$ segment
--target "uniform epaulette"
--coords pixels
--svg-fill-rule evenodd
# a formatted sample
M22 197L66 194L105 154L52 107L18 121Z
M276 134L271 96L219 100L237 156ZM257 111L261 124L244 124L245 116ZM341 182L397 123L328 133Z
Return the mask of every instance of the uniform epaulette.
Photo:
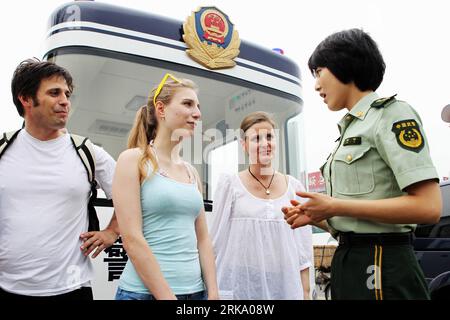
M374 101L371 105L371 107L380 108L389 106L391 104L397 100L395 98L397 94L394 95L390 97L381 98Z

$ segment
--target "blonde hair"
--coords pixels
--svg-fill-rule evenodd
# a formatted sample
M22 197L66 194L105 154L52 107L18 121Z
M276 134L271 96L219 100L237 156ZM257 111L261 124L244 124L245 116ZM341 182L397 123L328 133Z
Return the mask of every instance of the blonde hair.
M240 126L241 132L241 138L244 139L245 137L245 133L249 128L258 123L265 122L266 122L270 123L274 130L276 126L274 121L271 116L267 113L262 111L258 111L249 114L243 119Z
M146 105L142 106L137 112L134 123L129 135L127 146L129 148L138 148L143 152L138 162L139 176L141 184L145 181L148 175L147 166L147 162L150 161L153 168L152 174L158 169L158 164L154 155L150 150L149 143L156 138L158 126L158 120L156 116L155 107L153 100L157 87L154 87L151 92ZM189 88L198 93L198 87L192 80L186 79L179 79L179 83L172 79L168 78L162 88L155 101L160 101L166 104L170 103L176 91L180 88Z

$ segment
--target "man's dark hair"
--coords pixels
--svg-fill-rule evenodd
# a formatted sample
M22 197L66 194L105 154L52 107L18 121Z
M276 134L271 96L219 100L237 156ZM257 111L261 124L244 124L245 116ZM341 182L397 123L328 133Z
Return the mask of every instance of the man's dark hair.
M375 41L365 32L359 29L351 29L332 34L323 40L316 48L309 59L308 64L309 69L313 72L318 68L323 67L328 68L336 78L345 84L353 82L359 90L364 91L371 90L375 91L382 82L386 66L382 56Z
M36 95L42 80L50 78L54 76L59 76L64 78L68 87L71 92L73 91L73 82L72 77L68 71L52 62L46 61L39 61L37 58L24 60L20 63L14 72L11 84L11 89L14 103L20 116L24 117L24 111L23 106L19 99L19 96L27 97L31 97L34 103L38 104Z

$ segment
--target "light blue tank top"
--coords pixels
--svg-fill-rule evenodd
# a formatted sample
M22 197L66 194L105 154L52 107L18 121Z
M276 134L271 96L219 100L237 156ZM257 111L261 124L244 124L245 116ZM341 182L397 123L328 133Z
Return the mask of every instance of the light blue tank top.
M198 292L204 290L204 285L201 272L195 229L195 221L203 205L203 200L195 182L191 183L182 183L156 172L145 181L141 188L141 199L143 226L143 234L158 262L165 278L175 295L186 294ZM140 293L150 293L138 275L130 259L129 259L120 278L119 287L125 290ZM153 170L149 169L150 176Z

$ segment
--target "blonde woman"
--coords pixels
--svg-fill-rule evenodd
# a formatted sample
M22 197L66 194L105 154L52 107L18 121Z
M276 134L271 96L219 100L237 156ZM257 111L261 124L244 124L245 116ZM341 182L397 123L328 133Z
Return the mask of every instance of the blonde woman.
M250 165L243 171L233 175L222 175L214 196L213 209L214 220L211 230L216 257L218 283L221 296L231 299L308 299L310 295L309 276L309 269L312 264L312 237L310 225L293 231L286 223L281 208L290 204L290 200L295 199L297 190L304 190L303 185L293 177L277 172L271 164L276 151L275 124L268 114L263 112L257 112L248 115L241 123L242 145L250 160Z
M192 136L197 122L201 117L196 85L188 79L178 79L167 73L157 88L152 91L147 104L138 111L128 142L129 149L123 152L118 159L113 186L113 198L123 242L129 258L120 280L116 296L116 300L137 300L172 299L195 300L214 299L218 298L213 250L208 234L203 205L200 180L195 168L182 160L179 154L181 140Z

